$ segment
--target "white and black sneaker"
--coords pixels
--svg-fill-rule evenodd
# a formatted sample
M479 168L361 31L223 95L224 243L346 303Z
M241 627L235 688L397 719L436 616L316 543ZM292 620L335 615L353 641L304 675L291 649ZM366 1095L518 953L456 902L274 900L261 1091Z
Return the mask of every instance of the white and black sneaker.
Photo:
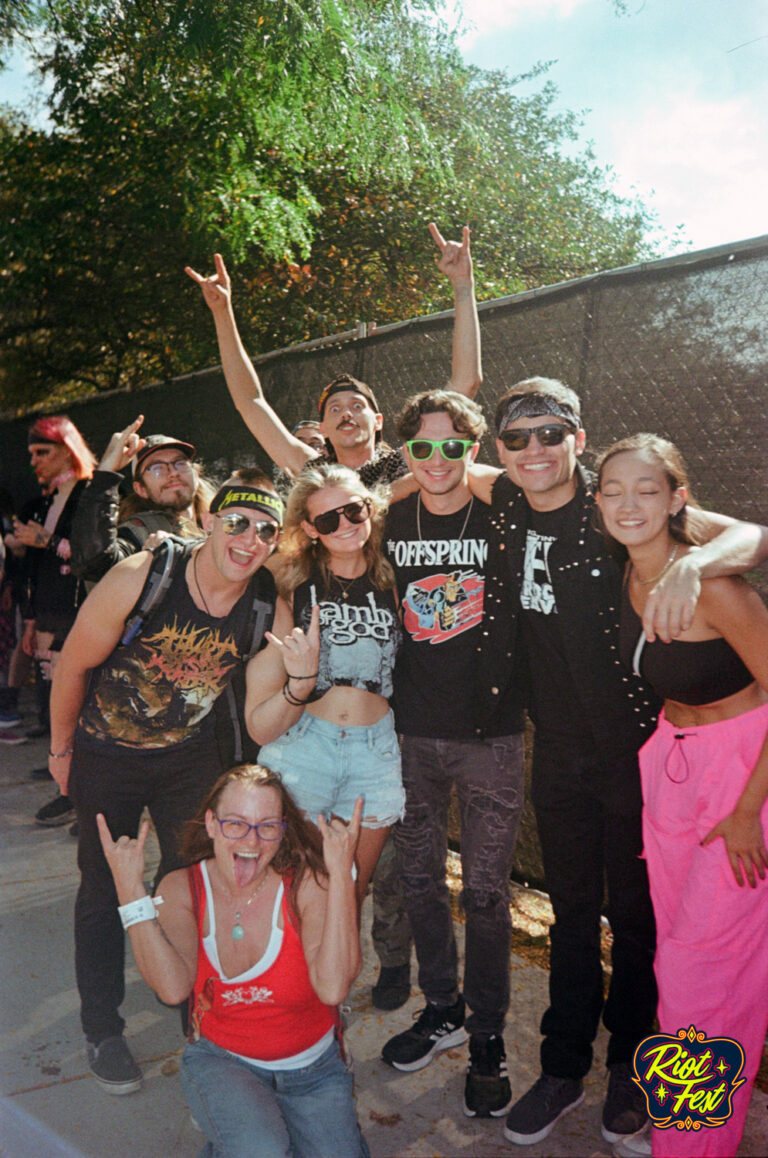
M469 1062L465 1083L464 1110L465 1116L483 1118L504 1116L511 1107L512 1098L503 1039L497 1034L484 1037L474 1034L470 1037L469 1050Z
M463 997L459 996L455 1004L448 1007L428 1003L411 1028L391 1038L383 1047L382 1057L385 1062L401 1071L410 1072L424 1068L438 1052L463 1044L468 1039L464 1025L465 1007Z
M142 1084L141 1070L135 1061L123 1036L115 1035L102 1040L97 1046L88 1042L87 1049L88 1064L91 1071L101 1089L112 1095L125 1095L138 1091Z

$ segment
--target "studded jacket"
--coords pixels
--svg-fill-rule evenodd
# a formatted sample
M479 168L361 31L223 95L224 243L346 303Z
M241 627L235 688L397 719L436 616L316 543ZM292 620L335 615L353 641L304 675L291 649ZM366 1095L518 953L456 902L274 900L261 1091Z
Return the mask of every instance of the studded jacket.
M603 766L616 774L615 779L624 807L640 805L637 752L653 731L661 703L645 684L622 667L618 652L621 574L593 520L594 500L591 476L579 466L577 470L577 487L582 499L577 516L551 547L548 559L564 650L580 708L587 720ZM519 643L518 619L529 506L522 492L503 474L493 487L492 514L479 679L481 702L486 713L491 714L502 690L513 677L514 668L527 664Z

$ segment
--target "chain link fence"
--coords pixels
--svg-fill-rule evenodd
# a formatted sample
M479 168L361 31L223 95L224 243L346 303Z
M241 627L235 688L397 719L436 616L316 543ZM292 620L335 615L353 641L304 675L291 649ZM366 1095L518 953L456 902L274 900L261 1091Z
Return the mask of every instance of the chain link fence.
M580 392L589 447L599 450L624 435L646 429L674 440L687 460L694 493L701 505L749 520L766 523L767 459L763 443L768 427L768 236L714 249L612 271L480 305L484 376L480 399L492 416L495 399L513 382L536 374L560 378ZM316 415L316 400L323 385L338 373L350 373L372 385L385 416L384 433L394 435L393 418L406 398L414 392L443 385L449 376L453 318L449 312L372 330L370 326L254 359L266 394L288 425ZM256 462L269 466L230 402L219 368L214 368L129 393L119 392L73 405L68 412L99 454L112 433L143 411L145 431L171 434L194 442L210 471L220 477L237 465ZM19 503L36 492L27 464L26 419L3 422L0 483ZM524 879L540 880L535 838L528 817L517 867ZM493 447L488 439L483 457L493 462ZM212 324L201 307L201 325Z

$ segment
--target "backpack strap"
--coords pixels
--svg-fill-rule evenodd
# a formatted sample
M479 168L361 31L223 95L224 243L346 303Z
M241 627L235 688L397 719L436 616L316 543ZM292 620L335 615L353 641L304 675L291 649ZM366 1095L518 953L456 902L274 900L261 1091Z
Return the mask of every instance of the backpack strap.
M120 644L127 645L136 637L145 625L154 609L161 603L171 585L178 560L188 554L189 546L171 538L166 538L152 552L153 560L138 599L126 621Z
M250 637L249 644L243 658L243 666L258 652L263 642L266 631L270 629L274 620L276 595L274 581L270 572L262 568L258 573L256 589L250 611ZM234 740L233 764L242 764L244 757L244 746L241 722L242 718L235 681L231 680L227 685L224 694L228 713L230 718Z

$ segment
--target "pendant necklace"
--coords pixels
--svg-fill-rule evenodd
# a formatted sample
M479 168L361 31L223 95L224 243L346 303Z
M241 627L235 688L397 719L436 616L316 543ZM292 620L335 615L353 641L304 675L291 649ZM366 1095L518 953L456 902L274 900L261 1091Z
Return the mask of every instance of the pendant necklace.
M208 615L212 617L212 614L206 600L200 584L197 568L198 549L194 553L192 557L193 576L201 599L204 605L204 609ZM242 936L242 930L240 935Z
M339 576L335 572L331 571L331 575L337 582L340 588L343 599L346 600L349 598L349 593L354 584L360 576L356 576L345 581Z
M467 511L461 531L456 540L456 541L461 542L465 533L473 507L474 501L474 496L473 494L468 505ZM419 491L417 496L416 515L417 530L419 541L422 542L421 519L421 491Z
M244 935L244 930L240 922L241 915L248 907L265 885L267 881L266 872L264 878L252 894L242 909L236 910L234 923L231 932L232 939L236 941L243 939Z
M639 584L645 586L654 584L664 576L672 566L676 559L680 544L676 542L671 554L662 568L655 576L647 579L640 578L635 569L635 575Z

